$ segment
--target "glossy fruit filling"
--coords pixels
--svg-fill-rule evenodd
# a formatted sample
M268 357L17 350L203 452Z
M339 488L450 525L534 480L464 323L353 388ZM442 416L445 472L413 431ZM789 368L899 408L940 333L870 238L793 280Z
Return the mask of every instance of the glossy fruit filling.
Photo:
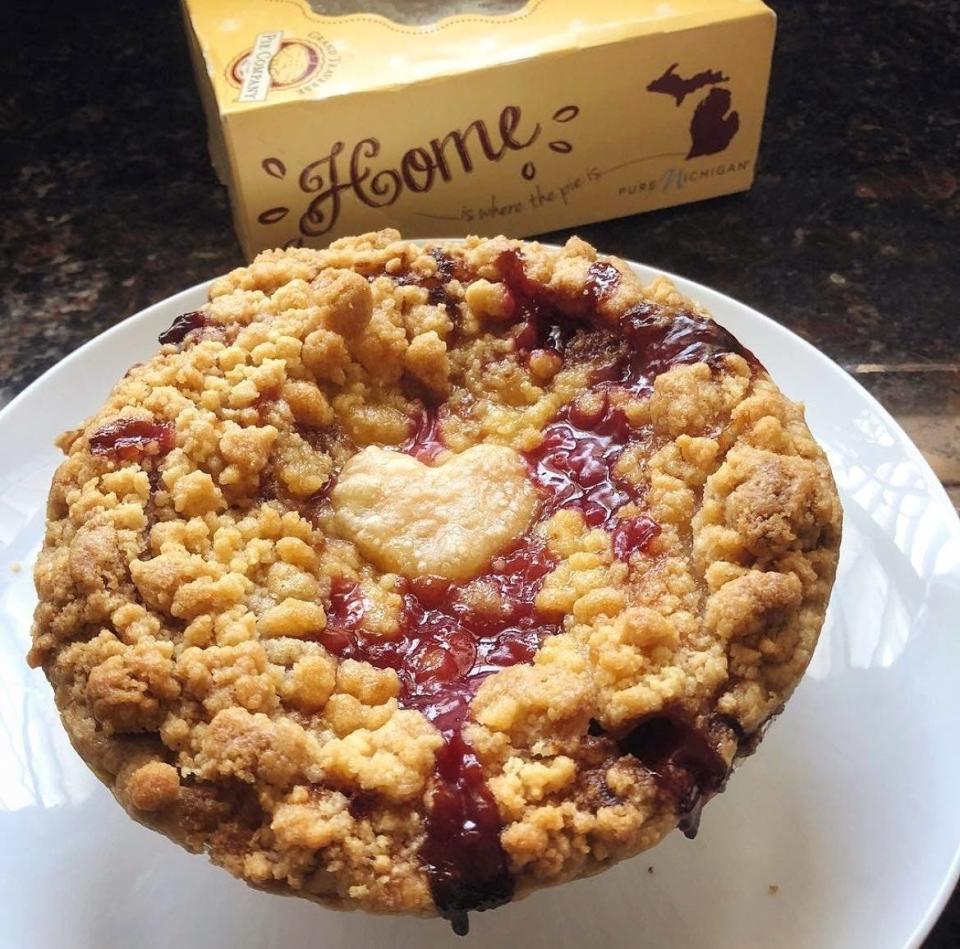
M727 764L715 749L709 734L695 727L682 716L662 714L652 717L634 727L618 744L621 752L632 755L651 772L662 791L677 802L677 810L680 815L679 829L691 839L696 835L702 806L713 794L722 789L729 772Z
M644 438L618 406L617 392L647 395L656 376L675 365L703 361L715 367L725 353L738 353L754 366L757 359L716 323L690 312L673 313L651 303L634 307L613 321L600 312L622 278L613 264L593 263L582 298L571 301L525 276L521 254L508 250L498 261L514 303L515 321L509 331L519 358L529 363L545 352L562 364L572 339L585 332L620 341L615 359L600 363L590 388L546 425L540 446L525 454L530 476L542 499L535 521L513 549L494 559L486 573L467 582L452 583L432 576L403 583L400 629L394 637L371 634L362 629L366 606L360 586L342 581L333 586L326 629L316 638L335 655L395 669L400 682L400 705L421 711L443 734L427 818L427 835L421 853L437 907L459 933L467 932L467 911L493 907L511 899L514 884L500 843L501 819L481 766L463 732L471 701L482 681L495 671L532 660L545 638L561 630L560 617L542 615L535 606L536 594L554 563L536 528L560 509L579 510L588 526L610 530L614 556L626 563L634 553L648 551L661 527L645 514L618 515L626 503L643 504L636 487L618 477L616 466L625 448ZM665 791L676 795L689 830L702 800L722 783L716 754L698 733L666 717L642 724L619 744L623 754L632 754L657 775ZM434 406L413 419L411 437L401 448L429 465L444 450L442 413ZM448 257L437 254L438 274L426 281L431 302L448 303L444 286L456 269Z
M162 344L178 344L184 340L188 334L206 326L206 319L202 311L191 311L178 316L167 329L159 334L158 341Z
M102 426L91 434L89 441L90 449L93 454L111 456L119 459L140 461L145 457L155 457L169 452L175 445L175 430L172 422L157 422L128 418L122 418Z
M340 584L332 592L327 628L316 637L330 651L343 658L362 659L379 668L395 668L401 685L400 705L421 711L440 731L445 742L437 756L436 775L422 857L429 874L435 902L457 931L466 931L466 911L493 907L511 899L513 884L499 838L501 823L497 806L483 778L483 771L462 731L471 701L483 679L495 671L532 660L545 637L561 629L555 619L540 615L532 602L553 561L539 541L529 536L512 551L494 559L487 573L466 583L452 583L436 577L423 577L405 584L400 634L391 638L362 631L365 603L358 585Z

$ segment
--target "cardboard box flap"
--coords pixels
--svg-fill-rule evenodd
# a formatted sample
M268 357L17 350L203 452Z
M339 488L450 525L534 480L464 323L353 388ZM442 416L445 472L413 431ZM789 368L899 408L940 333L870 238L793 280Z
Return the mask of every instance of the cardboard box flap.
M668 3L651 0L483 0L287 0L281 4L262 0L183 0L212 90L222 113L245 111L280 102L327 98L365 91L394 88L569 50L600 46L632 37L702 26L714 22L770 12L760 0L674 0Z

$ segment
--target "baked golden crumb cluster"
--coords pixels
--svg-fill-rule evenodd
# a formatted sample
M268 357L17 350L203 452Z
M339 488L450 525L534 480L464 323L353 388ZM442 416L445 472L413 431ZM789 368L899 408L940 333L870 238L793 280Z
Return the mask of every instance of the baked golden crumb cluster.
M782 395L752 354L662 278L645 287L628 267L574 237L561 250L500 237L420 247L388 229L312 250L271 251L212 284L208 304L175 320L155 357L127 372L96 416L58 440L66 456L51 485L46 540L36 568L37 606L30 662L45 669L74 746L132 815L260 888L373 911L446 916L463 932L466 914L593 871L651 846L677 825L692 835L703 803L723 788L736 757L748 753L801 677L817 641L837 563L841 514L829 467L796 405Z

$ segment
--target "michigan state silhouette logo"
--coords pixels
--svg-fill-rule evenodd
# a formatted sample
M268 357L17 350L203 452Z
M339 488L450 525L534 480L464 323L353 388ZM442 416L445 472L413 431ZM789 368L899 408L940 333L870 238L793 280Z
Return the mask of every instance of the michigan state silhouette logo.
M661 75L647 85L646 91L672 96L678 108L682 106L686 98L708 87L710 91L698 101L690 121L690 147L685 159L720 153L725 150L740 129L739 112L730 110L732 103L732 94L722 85L730 81L720 70L706 70L685 78L676 72L680 63L674 63Z

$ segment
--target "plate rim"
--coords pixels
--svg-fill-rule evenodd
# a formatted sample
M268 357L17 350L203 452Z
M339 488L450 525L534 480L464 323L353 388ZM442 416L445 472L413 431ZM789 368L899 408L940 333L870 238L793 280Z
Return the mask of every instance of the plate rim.
M798 346L820 366L851 388L886 424L897 440L899 446L916 466L932 496L953 515L947 518L950 532L960 541L960 517L941 482L918 447L889 411L841 365L793 330L750 305L723 291L665 269L616 255L601 253L605 257L613 257L624 263L646 281L646 273L661 275L674 282L684 294L696 300L700 292L726 300L776 333L786 334L785 338L792 346ZM11 416L17 414L64 368L84 358L90 350L110 342L111 337L129 328L131 323L147 320L159 310L170 308L180 299L206 294L216 277L194 284L153 303L125 317L86 341L49 367L0 409L0 432ZM960 881L960 838L955 842L952 860L937 890L928 899L927 905L904 945L904 949L918 949L936 924ZM415 243L452 242L457 238L430 239L425 237ZM558 249L561 245L542 243L545 248Z

